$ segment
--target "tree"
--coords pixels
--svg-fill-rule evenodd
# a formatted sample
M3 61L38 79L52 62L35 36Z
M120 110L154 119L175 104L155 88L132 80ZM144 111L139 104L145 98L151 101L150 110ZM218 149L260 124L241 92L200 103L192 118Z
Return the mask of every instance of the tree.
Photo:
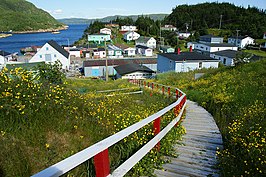
M236 55L235 59L234 57L234 65L237 66L247 63L249 63L252 56L252 54L244 52L238 52Z

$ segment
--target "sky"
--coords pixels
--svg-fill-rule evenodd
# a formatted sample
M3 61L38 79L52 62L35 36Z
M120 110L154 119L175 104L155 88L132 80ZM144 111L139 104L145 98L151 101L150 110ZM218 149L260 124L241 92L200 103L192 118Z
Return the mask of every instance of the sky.
M94 18L102 18L107 16L118 15L137 15L146 14L163 13L170 14L172 11L172 9L179 5L186 4L196 4L206 2L227 2L232 3L238 6L248 7L248 5L257 7L261 9L266 9L266 0L204 0L206 1L198 0L137 0L78 0L26 0L32 3L36 6L50 13L53 17L57 19L68 18L85 18L89 19Z

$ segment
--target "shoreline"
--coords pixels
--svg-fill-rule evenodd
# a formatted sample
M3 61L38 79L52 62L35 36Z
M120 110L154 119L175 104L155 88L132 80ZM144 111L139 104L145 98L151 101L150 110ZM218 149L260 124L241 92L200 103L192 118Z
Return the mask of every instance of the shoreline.
M58 31L67 30L69 26L64 26L57 28L53 29L55 28L51 29L53 28L45 29L34 30L28 31L14 31L11 33L16 34L26 34L41 33L53 32Z
M4 34L0 33L0 38L6 38L12 36L12 34Z

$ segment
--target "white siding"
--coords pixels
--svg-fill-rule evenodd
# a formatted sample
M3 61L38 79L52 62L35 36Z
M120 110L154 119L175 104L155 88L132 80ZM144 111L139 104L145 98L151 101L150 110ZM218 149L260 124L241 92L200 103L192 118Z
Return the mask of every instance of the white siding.
M122 76L122 79L145 79L150 77L151 76L153 75L151 73L141 72L132 72L134 73L130 73Z
M62 65L62 69L67 69L68 71L70 64L70 59L64 56L59 52L47 43L32 57L32 58L29 62L31 63L38 62L53 63L58 60L60 61Z

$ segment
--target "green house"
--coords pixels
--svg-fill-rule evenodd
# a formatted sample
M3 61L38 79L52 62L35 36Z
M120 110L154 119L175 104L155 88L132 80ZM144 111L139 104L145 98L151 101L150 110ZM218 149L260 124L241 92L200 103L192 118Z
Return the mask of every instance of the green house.
M110 41L111 39L110 35L109 34L105 34L99 33L101 34L89 34L88 37L88 42L90 42L99 43L99 44L104 42L105 41Z
M170 47L171 46L161 46L160 49L162 52L163 53L171 53L175 52L175 49Z

